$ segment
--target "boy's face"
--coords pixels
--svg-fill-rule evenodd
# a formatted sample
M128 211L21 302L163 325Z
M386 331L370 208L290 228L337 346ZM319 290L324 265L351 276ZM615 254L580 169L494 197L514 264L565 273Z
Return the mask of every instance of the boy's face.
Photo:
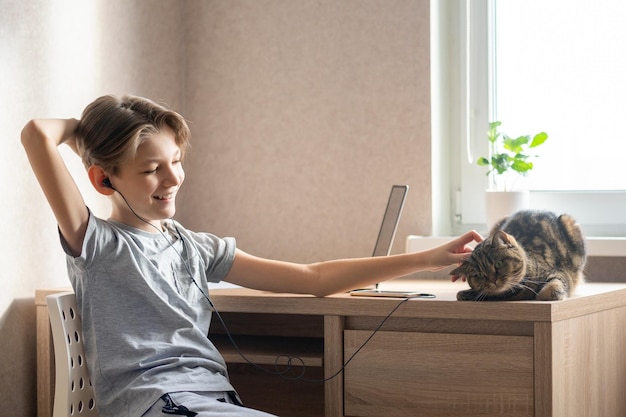
M112 219L149 232L155 232L154 225L161 231L161 221L173 217L175 213L175 197L184 180L185 176L181 160L181 151L176 143L172 130L165 129L160 132L149 137L140 144L133 159L121 165L118 175L112 177L112 182L118 192L113 195L113 204ZM151 226L137 217L139 216L153 225Z

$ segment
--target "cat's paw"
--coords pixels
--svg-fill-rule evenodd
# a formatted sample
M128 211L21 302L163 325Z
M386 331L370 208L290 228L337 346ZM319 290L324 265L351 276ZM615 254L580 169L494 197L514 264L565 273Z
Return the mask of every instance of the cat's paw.
M537 293L536 300L543 301L553 301L562 300L567 298L567 292L563 282L558 279L553 279L547 282L542 289Z
M471 289L466 289L468 290L463 290L458 292L457 295L457 300L460 301L473 301L477 300L479 295L478 294L475 290Z

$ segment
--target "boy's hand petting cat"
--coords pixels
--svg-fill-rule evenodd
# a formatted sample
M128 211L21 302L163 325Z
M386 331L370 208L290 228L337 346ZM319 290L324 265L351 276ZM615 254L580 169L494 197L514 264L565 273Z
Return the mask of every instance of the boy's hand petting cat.
M454 282L460 279L464 282L466 282L467 278L465 276L453 275L451 277L451 281Z
M472 230L453 240L439 247L432 250L429 259L429 265L428 270L435 271L442 269L449 266L462 263L471 253L473 249L469 244L473 242L480 243L484 238L477 232ZM452 280L455 281L458 277Z

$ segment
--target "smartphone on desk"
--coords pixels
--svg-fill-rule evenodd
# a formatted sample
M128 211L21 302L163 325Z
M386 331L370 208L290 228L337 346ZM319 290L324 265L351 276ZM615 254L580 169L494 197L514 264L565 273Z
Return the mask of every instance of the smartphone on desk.
M377 289L359 289L357 290L350 291L350 295L354 296L377 297L404 298L435 298L434 294L406 291L383 290Z

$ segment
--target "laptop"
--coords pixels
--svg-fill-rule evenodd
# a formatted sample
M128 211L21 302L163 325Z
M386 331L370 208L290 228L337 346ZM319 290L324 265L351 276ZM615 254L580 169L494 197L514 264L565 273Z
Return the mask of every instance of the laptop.
M389 197L372 256L388 256L390 253L406 198L408 190L408 185L393 185ZM403 292L397 292L391 293L388 291L380 291L377 283L375 288L359 289L350 291L350 295L361 296L376 296L399 297L407 297L411 293Z
M408 185L394 185L391 190L385 211L372 256L389 256L397 229L408 191Z

